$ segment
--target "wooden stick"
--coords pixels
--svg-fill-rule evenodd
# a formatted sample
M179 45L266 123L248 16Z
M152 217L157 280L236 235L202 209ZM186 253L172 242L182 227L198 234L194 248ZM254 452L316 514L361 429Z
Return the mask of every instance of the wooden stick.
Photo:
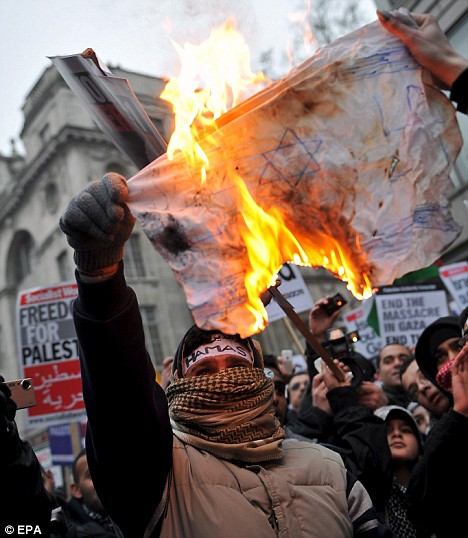
M322 345L295 311L293 307L279 291L276 287L272 286L268 290L282 310L283 310L291 321L295 324L299 331L306 339L316 352L325 362L330 370L332 371L339 381L345 381L345 374L341 368L334 363L332 357Z

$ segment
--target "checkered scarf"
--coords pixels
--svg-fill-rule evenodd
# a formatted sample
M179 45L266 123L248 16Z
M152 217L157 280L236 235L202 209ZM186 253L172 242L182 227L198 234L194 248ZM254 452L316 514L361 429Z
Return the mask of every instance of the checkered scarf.
M256 368L237 367L226 369L214 374L179 379L177 371L167 389L170 417L175 435L188 444L204 449L222 458L252 462L280 458L282 454L280 445L285 436L284 431L275 416L272 404L274 393L274 386L272 380L265 377L263 370Z
M386 506L388 524L396 538L432 538L433 535L424 528L414 526L412 522L409 519L407 514L408 506L408 502L406 496L406 487L398 483L397 479L393 477L392 487Z
M448 360L438 371L436 377L436 382L440 387L446 391L451 393L453 392L452 385L452 377L451 368L456 357L452 357L454 358Z

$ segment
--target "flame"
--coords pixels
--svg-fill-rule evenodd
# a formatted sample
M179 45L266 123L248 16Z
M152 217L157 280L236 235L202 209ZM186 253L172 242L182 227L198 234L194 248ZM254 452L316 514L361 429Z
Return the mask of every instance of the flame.
M233 21L229 21L223 25L212 30L209 38L197 46L186 44L182 46L174 44L181 59L181 71L179 77L168 82L160 97L172 103L175 119L175 127L168 146L167 157L172 161L178 152L182 152L192 177L199 177L202 184L206 179L211 149L220 148L214 137L218 125L215 120L249 96L266 86L269 82L262 73L253 73L250 68L250 53L241 35L235 28ZM366 273L357 273L352 269L361 265L348 261L354 256L345 254L341 245L350 243L348 237L333 238L338 232L330 233L314 230L312 239L303 232L293 233L284 222L280 209L275 207L261 208L251 195L243 179L229 166L227 157L223 155L229 180L235 188L235 202L243 220L239 230L247 250L248 258L245 286L249 303L247 307L254 319L251 334L261 331L267 325L267 313L259 296L273 283L280 268L286 262L312 267L324 267L348 284L348 289L359 299L370 297L373 291ZM355 238L354 250L360 253L359 239Z
M209 165L208 159L199 142L203 138L209 138L209 133L216 119L250 95L257 92L269 82L262 72L253 73L250 68L250 51L241 34L236 30L234 20L228 20L224 25L212 29L209 38L196 46L186 43L183 48L175 42L174 45L181 60L181 71L178 78L170 79L160 97L172 103L175 120L175 128L168 145L167 154L169 161L173 159L176 151L181 151L193 166L199 170L203 182L206 178L206 170Z

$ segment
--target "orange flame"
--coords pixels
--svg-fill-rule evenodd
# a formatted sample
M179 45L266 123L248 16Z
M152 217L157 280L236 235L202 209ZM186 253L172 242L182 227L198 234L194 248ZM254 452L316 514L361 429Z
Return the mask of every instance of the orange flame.
M169 160L173 159L176 151L181 151L193 166L199 169L203 182L206 178L206 170L209 165L208 158L199 143L200 139L207 136L216 119L243 100L263 87L269 82L262 73L253 73L250 68L250 52L241 34L237 31L233 20L229 20L223 25L212 30L209 38L197 46L187 44L183 47L173 43L181 59L182 68L178 78L169 80L160 97L172 103L175 117L175 127L168 146L167 153Z
M169 81L160 97L172 103L175 116L175 128L168 146L167 154L168 160L173 160L177 152L182 152L192 177L199 175L201 182L205 182L210 164L208 156L215 147L219 147L214 135L218 126L215 120L249 96L263 88L269 82L261 73L253 74L250 68L250 53L241 35L235 28L233 22L229 21L221 27L213 29L208 39L197 46L187 44L183 47L176 45L182 64L180 76ZM315 267L323 266L348 284L348 288L359 300L372 295L372 287L365 273L357 273L352 269L360 263L351 263L352 253L345 252L350 237L340 237L341 243L327 232L314 230L313 240L304 232L296 234L286 226L279 208L269 207L267 211L261 208L252 197L244 181L228 164L229 159L224 156L228 177L235 189L238 198L236 202L243 219L240 231L248 253L249 268L246 272L245 287L249 302L248 308L255 320L251 335L261 330L267 325L267 313L259 297L273 283L280 268L287 261L300 265ZM354 247L359 259L360 246L357 238Z

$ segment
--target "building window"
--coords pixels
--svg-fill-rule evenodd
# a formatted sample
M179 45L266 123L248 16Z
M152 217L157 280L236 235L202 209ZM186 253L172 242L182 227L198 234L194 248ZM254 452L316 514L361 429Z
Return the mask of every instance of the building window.
M126 244L124 252L124 257L125 271L128 278L141 278L146 276L146 273L143 261L140 242L140 238L139 234L135 233L130 236L130 237Z
M69 254L68 250L64 250L56 258L59 276L60 281L66 281L72 278L73 274L72 273L72 269L69 262Z
M51 214L55 214L57 212L59 204L59 194L57 185L54 183L48 183L45 188L45 199L46 207L47 211Z
M159 334L156 307L154 306L140 306L140 310L142 317L143 324L147 349L154 363L160 365L162 362L163 358L161 342Z
M9 249L7 267L7 281L10 286L15 286L24 280L32 272L32 268L34 265L34 242L32 237L27 231L21 231L16 233Z

